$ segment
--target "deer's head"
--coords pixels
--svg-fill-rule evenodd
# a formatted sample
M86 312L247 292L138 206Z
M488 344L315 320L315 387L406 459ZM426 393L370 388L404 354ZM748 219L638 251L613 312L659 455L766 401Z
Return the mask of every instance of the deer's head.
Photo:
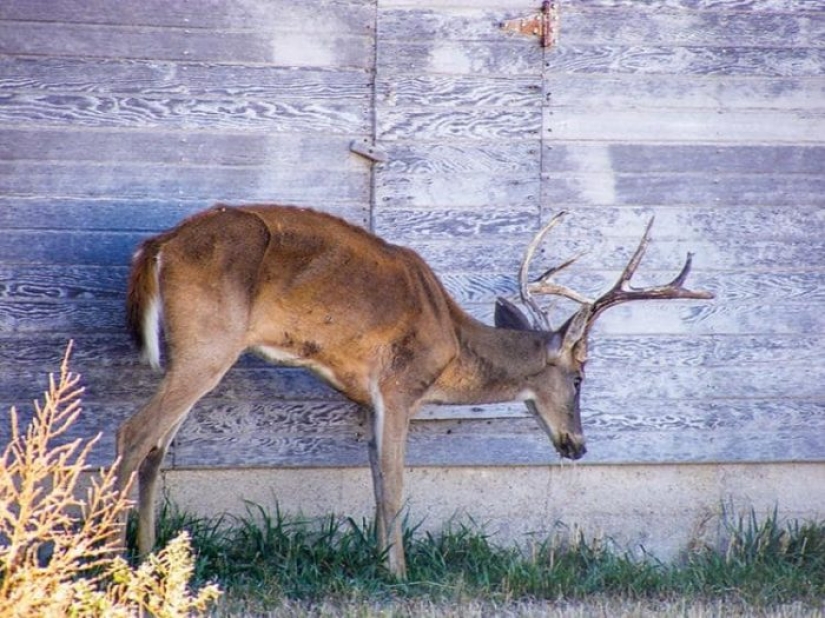
M548 434L560 456L571 459L580 459L586 452L580 409L580 396L587 356L588 333L599 315L608 308L625 302L650 299L712 299L714 295L705 291L693 291L682 287L691 269L692 255L688 254L685 264L676 278L668 284L641 289L632 287L630 281L642 258L649 242L653 219L648 224L639 245L614 286L599 298L592 300L573 290L552 281L553 276L574 262L578 256L546 271L534 281L529 281L529 266L533 256L547 234L565 216L563 212L553 217L536 235L527 247L519 272L520 299L527 310L527 314L506 298L499 298L496 305L495 320L496 326L515 330L540 332L545 342L546 361L544 370L529 379L522 396L528 408ZM534 294L561 296L579 303L580 307L559 329L552 329L548 315L534 298Z

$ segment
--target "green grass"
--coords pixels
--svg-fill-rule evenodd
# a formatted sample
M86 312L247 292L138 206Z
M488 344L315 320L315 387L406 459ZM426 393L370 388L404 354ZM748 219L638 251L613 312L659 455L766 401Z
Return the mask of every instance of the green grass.
M409 571L408 582L394 581L383 569L373 541L374 530L370 522L333 517L309 521L250 505L245 516L208 519L186 515L167 503L159 519L158 542L164 543L182 529L189 530L197 556L195 584L217 581L226 592L229 604L238 603L261 610L328 603L330 599L383 607L388 603L425 603L460 604L534 603L546 600L574 602L595 598L647 603L676 598L683 602L727 602L750 608L767 608L793 604L822 609L825 596L825 523L781 523L775 512L761 519L754 512L746 517L724 516L717 545L693 549L672 565L649 558L637 558L615 548L609 541L593 541L580 535L567 538L561 534L526 548L497 546L476 524L453 523L440 534L425 533L407 525L405 537ZM375 614L357 609L353 615L397 615L382 610Z

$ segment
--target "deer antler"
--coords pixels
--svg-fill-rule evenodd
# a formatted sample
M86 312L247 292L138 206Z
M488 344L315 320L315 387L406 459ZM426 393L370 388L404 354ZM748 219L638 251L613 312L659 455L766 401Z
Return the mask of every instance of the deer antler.
M597 299L592 305L591 313L588 323L592 323L601 312L613 306L626 302L638 300L661 299L701 299L705 300L714 298L712 293L705 291L697 291L686 289L683 285L689 274L692 263L693 253L688 253L685 263L677 277L670 282L664 285L645 288L635 288L630 285L630 281L642 259L650 239L650 233L654 220L652 216L647 225L643 236L636 250L615 285L606 293Z
M544 330L551 330L548 315L540 306L532 294L542 294L563 296L584 305L590 305L594 302L568 287L550 281L552 277L575 262L582 254L573 257L558 266L549 268L535 282L529 283L529 265L536 251L546 236L561 220L568 212L562 211L555 215L533 238L527 248L519 269L519 283L520 297L525 306L529 309L534 319L534 327Z
M519 280L521 300L532 314L536 328L550 330L548 315L540 307L532 294L543 294L561 296L572 300L582 305L578 312L571 318L569 323L575 322L582 326L569 333L572 340L566 344L571 345L587 337L587 333L595 320L602 312L611 307L628 301L654 299L711 299L715 296L710 292L689 290L683 285L689 274L692 263L692 253L688 253L686 261L677 277L667 284L645 288L635 288L630 285L630 281L639 265L650 241L650 232L655 218L650 218L640 243L623 271L619 279L609 291L594 301L567 287L551 281L552 277L575 262L581 254L545 271L536 281L528 282L529 264L544 238L566 213L562 212L553 217L533 238L527 248L519 270Z

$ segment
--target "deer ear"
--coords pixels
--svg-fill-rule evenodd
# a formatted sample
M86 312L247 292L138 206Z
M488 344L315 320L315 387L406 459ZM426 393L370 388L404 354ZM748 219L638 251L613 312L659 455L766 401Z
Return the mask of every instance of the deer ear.
M563 346L568 349L573 349L578 343L586 350L586 341L581 341L587 337L587 328L590 320L591 312L587 306L580 310L571 317L560 330L563 334Z
M496 302L494 320L496 327L514 330L532 330L532 326L529 320L524 314L516 305L504 298L499 297Z

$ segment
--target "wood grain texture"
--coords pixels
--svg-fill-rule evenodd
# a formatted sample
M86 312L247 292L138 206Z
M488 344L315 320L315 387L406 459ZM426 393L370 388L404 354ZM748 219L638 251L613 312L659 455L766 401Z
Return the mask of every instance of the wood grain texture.
M154 97L177 96L254 99L268 98L322 101L349 101L368 105L372 95L371 76L363 70L336 68L303 68L266 65L234 65L187 62L109 59L34 57L7 56L0 59L0 91L40 93L78 93L105 95L130 95Z
M658 110L654 113L649 110L623 109L582 110L565 108L554 108L546 112L545 130L549 138L565 140L653 141L673 141L758 143L763 142L794 144L817 143L825 118L822 110L763 110L729 111L722 108L705 112L674 110Z
M45 386L44 370L57 368L67 339L75 339L73 368L83 374L86 407L70 438L103 434L92 464L111 462L116 424L144 403L161 377L141 364L123 328L125 283L130 257L139 241L217 200L289 201L333 212L423 253L457 300L475 316L490 323L495 297L516 295L515 275L524 247L541 223L563 208L572 213L537 255L535 270L585 250L589 251L561 280L593 296L609 287L625 264L650 216L656 217L652 243L637 275L641 285L674 277L688 250L697 252L689 285L714 291L715 302L637 303L607 311L594 329L582 402L589 463L825 460L823 190L825 171L825 12L808 0L581 0L563 5L558 46L543 52L534 39L501 33L498 22L535 11L536 2L365 0L296 3L210 0L199 9L163 0L126 1L99 6L73 0L0 3L0 406L25 405ZM368 432L363 411L304 371L275 367L246 355L187 420L167 464L174 466L366 466ZM546 437L521 403L491 406L427 406L413 423L408 461L412 465L555 465L559 461ZM375 140L389 160L376 166L349 151L352 140ZM561 302L553 314L556 324L574 308Z
M148 165L139 166L104 163L97 165L51 164L47 163L15 161L11 162L0 162L0 193L18 197L50 195L55 197L95 199L115 196L122 199L162 198L170 196L207 201L244 201L293 203L302 200L319 201L334 194L339 201L365 201L369 190L369 181L364 171L326 170L296 166L249 168L229 168L225 167Z
M0 229L28 232L39 229L52 230L94 232L131 232L156 233L171 227L186 217L207 208L215 203L214 195L208 199L174 198L167 196L159 196L153 199L140 198L128 199L109 197L92 199L88 197L60 198L34 195L26 197L0 197ZM324 210L359 225L367 226L369 219L368 205L361 201L351 202L334 200L330 198L323 201ZM300 195L293 204L310 207L317 205L317 201ZM240 191L226 203L241 204L246 200L239 199ZM276 201L273 194L261 202L270 203ZM60 262L59 258L53 257L52 262Z
M266 31L270 29L290 31L305 28L307 17L317 17L312 23L317 32L334 32L341 31L369 35L374 8L373 0L336 0L324 2L322 15L319 3L306 3L300 7L287 0L273 0L264 4L251 0L237 0L231 3L218 0L206 0L196 8L185 5L170 6L163 0L144 0L138 3L94 6L80 0L28 0L24 2L5 3L0 10L0 20L9 21L59 22L68 23L88 23L104 25L118 25L129 24L137 26L176 27L207 30L225 28Z
M603 44L605 45L579 45L561 46L547 56L546 66L550 73L620 75L626 74L722 77L741 77L745 76L779 78L813 78L821 74L825 65L825 49L722 47L675 47L644 45L624 46Z
M666 110L701 110L742 111L763 108L774 110L821 110L825 86L819 78L763 78L751 76L716 78L676 75L671 76L636 74L617 74L593 75L573 73L553 73L547 79L548 99L553 107L565 107L575 109L645 109L651 111Z
M365 107L342 103L329 103L236 99L202 99L183 97L156 99L121 96L98 96L78 94L0 94L0 123L18 124L29 121L39 126L59 126L69 124L76 127L103 128L162 128L178 130L208 129L213 130L240 130L263 129L274 132L323 133L350 135L363 134L367 129L368 111Z

